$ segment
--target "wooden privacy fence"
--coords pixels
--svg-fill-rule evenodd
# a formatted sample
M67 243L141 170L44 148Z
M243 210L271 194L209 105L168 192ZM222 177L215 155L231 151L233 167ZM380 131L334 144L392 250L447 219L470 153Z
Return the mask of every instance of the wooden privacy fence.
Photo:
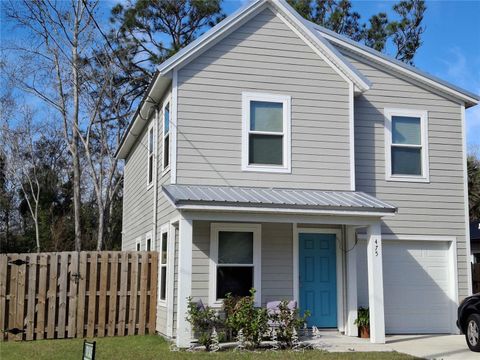
M120 336L155 332L158 264L158 252L114 252L72 252L25 254L0 254L0 318L1 340L23 340L86 337Z

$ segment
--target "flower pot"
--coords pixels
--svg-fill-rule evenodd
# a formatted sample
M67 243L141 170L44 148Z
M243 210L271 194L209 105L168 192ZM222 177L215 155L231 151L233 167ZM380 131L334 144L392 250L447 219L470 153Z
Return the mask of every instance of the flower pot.
M369 327L362 326L360 327L359 328L359 336L362 338L370 338L370 331Z

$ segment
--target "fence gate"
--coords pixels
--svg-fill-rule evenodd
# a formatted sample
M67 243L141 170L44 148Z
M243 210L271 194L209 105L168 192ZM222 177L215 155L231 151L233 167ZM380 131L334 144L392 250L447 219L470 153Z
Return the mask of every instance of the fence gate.
M108 252L70 252L27 254L0 254L0 340L23 340L86 337L120 336L155 332L157 286L158 252Z

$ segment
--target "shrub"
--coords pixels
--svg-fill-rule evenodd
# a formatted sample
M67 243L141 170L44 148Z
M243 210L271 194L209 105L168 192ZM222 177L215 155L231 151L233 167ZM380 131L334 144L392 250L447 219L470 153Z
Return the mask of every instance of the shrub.
M282 301L279 305L278 309L269 313L268 315L270 323L272 324L274 328L273 330L276 331L276 337L278 342L282 343L284 347L292 347L294 329L298 331L299 329L303 328L307 318L311 315L307 310L302 317L299 316L299 312L298 308L293 309L293 310L288 307L289 301Z
M233 328L231 323L226 320L230 318L234 315L238 302L243 298L239 296L232 296L231 293L228 293L223 301L223 305L222 312L223 318L225 321L225 329L226 333L227 341L235 340L237 335L237 331Z
M357 318L354 323L356 325L359 327L363 327L368 328L370 324L369 315L369 308L366 308L360 307L358 310Z
M236 301L229 296L227 296L226 325L236 333L242 329L245 340L251 347L258 347L264 335L268 329L268 318L266 308L255 308L254 301L255 290L252 289L249 296L241 298Z
M191 324L200 345L204 345L209 352L212 342L212 334L213 328L220 328L223 324L216 311L208 306L204 307L202 301L195 302L190 298L188 298L188 310L187 321ZM219 332L219 341L225 336Z

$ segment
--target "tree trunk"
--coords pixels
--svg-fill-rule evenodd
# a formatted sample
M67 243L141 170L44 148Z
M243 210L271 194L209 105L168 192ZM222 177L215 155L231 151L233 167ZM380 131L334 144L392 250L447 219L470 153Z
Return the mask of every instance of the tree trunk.
M81 230L81 204L80 181L81 173L80 168L80 164L78 152L78 148L75 144L73 147L75 149L72 153L73 161L73 175L74 209L75 238L75 251L81 251L81 241L82 237Z
M72 48L72 63L73 91L72 139L70 147L73 159L73 180L74 202L75 241L75 251L81 251L81 241L82 237L81 224L81 178L80 159L78 150L79 138L79 93L80 89L78 69L79 64L78 57L78 44L79 22L78 15L81 9L77 9L77 18L75 19L74 38Z
M35 225L36 239L36 252L39 253L40 253L40 236L39 232L38 217L37 218L35 221Z
M99 204L98 209L98 222L97 245L97 250L101 252L103 245L104 225L104 220L105 210L103 206Z

